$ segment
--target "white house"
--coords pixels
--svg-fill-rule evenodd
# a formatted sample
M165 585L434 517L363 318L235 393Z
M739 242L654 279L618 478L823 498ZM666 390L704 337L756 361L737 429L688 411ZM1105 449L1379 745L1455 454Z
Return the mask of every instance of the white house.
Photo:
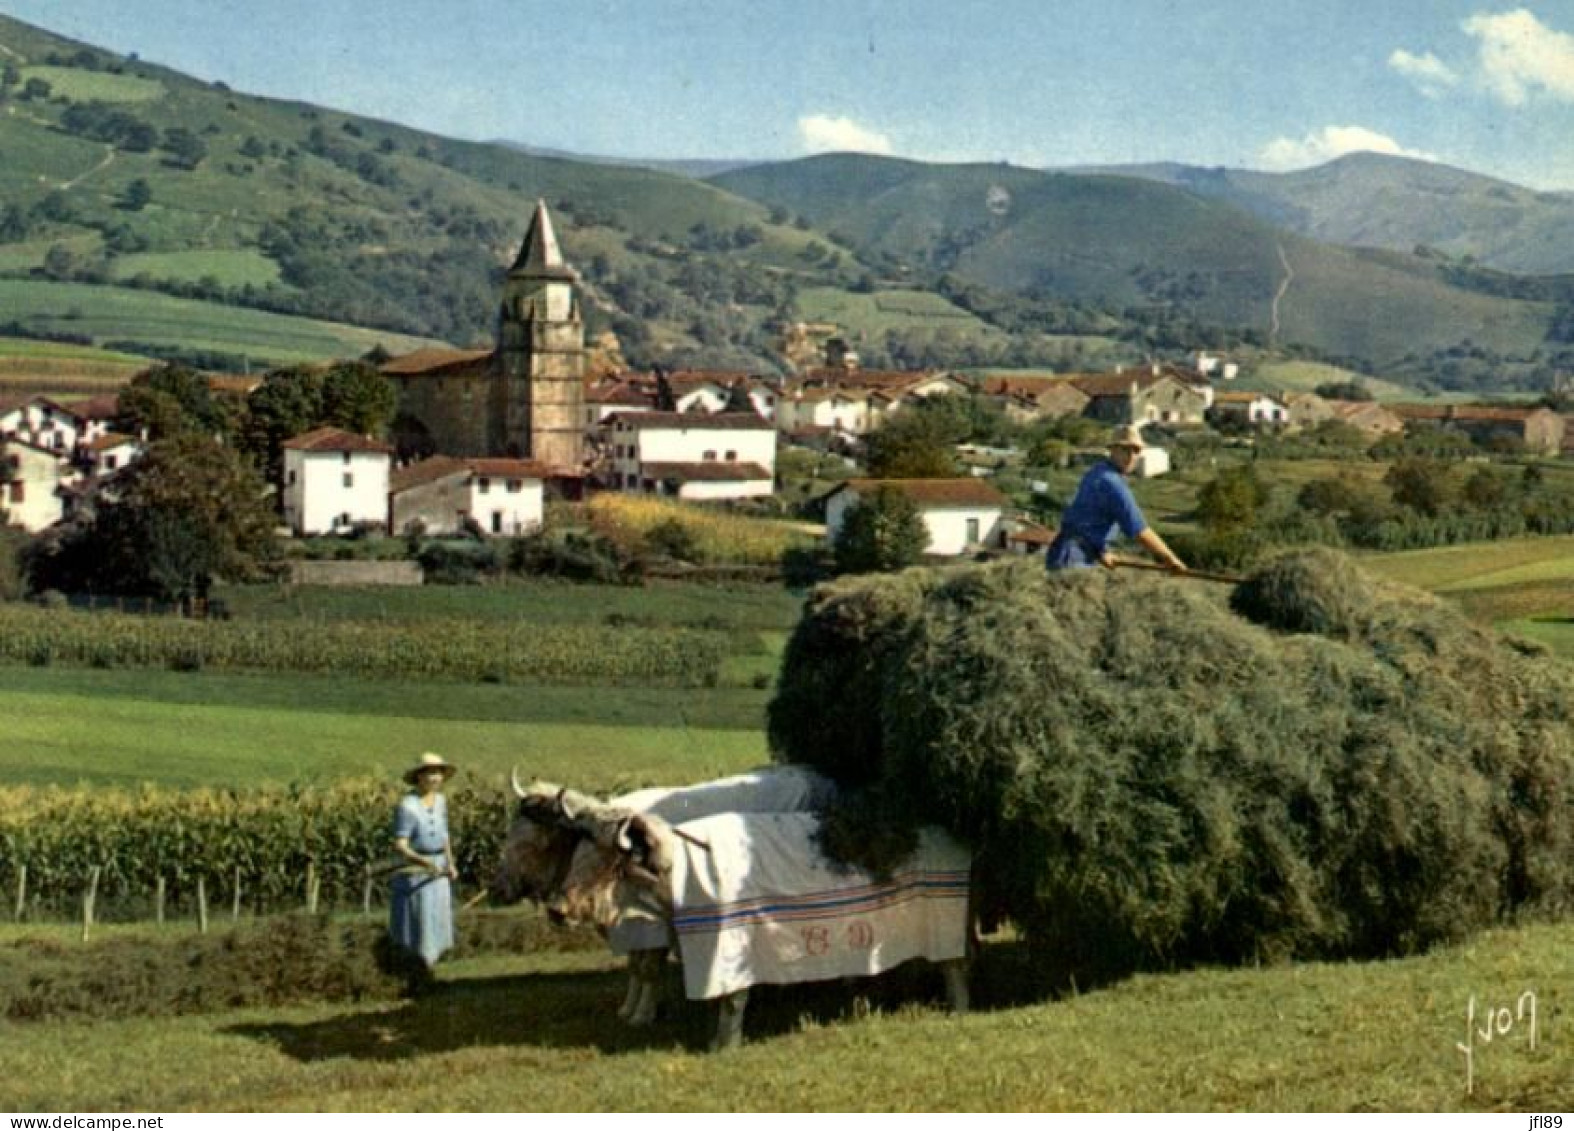
M32 532L43 530L61 520L65 508L59 489L74 476L67 460L53 450L19 438L0 440L0 457L5 460L8 476L0 491L0 508L5 514L4 522Z
M619 413L610 418L613 484L626 491L672 494L688 498L736 498L770 494L773 489L777 434L771 423L752 413L691 414L672 412Z
M392 447L380 441L336 428L320 428L283 442L283 507L285 524L298 535L330 533L366 523L386 528Z
M142 443L134 437L118 433L106 432L84 441L80 446L79 451L90 466L90 475L106 475L124 469L140 455L143 449Z
M929 533L928 554L952 556L985 548L1004 548L1007 532L1004 516L1009 501L995 486L981 479L970 477L942 479L849 479L825 496L827 541L835 543L849 509L887 486L903 493L915 503Z
M884 396L857 389L830 388L814 386L799 389L782 397L776 406L775 423L781 431L789 433L803 432L815 428L826 428L849 435L862 436L876 426L882 409L886 402ZM872 397L880 399L871 405Z
M401 534L417 522L428 534L439 535L459 532L467 519L473 519L486 534L514 537L541 528L544 516L544 482L550 473L546 465L527 460L435 456L391 473L389 509L391 531Z
M1256 425L1282 426L1289 423L1291 414L1287 404L1267 393L1244 391L1222 391L1215 393L1210 414L1215 418L1228 417Z
M44 396L32 396L0 402L0 438L15 438L52 451L70 453L83 433L84 423L74 411Z

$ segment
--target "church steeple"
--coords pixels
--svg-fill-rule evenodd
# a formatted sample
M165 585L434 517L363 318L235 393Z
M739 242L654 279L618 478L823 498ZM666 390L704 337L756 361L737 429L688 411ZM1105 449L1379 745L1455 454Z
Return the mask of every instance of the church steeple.
M574 280L574 275L564 262L551 219L544 200L538 199L531 221L518 254L509 273L526 278Z
M500 310L499 341L499 386L494 400L501 408L489 446L498 454L526 456L565 470L578 470L582 459L584 344L576 274L565 262L544 201L538 201L520 251L504 282Z

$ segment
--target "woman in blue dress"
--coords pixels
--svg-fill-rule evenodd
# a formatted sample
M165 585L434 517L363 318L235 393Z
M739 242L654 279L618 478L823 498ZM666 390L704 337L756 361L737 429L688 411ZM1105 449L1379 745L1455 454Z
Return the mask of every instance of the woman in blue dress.
M394 944L420 959L414 983L429 979L430 969L453 944L452 882L457 879L454 846L448 830L446 801L441 791L443 784L457 769L437 754L427 753L402 778L416 788L400 800L394 818L394 851L406 862L393 876L389 931Z

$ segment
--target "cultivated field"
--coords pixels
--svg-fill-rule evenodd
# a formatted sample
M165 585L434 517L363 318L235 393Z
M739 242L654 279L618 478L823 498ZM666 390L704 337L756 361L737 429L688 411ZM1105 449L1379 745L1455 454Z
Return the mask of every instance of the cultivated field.
M0 1024L1 1106L11 1110L307 1110L970 1109L1567 1110L1574 1098L1569 1076L1572 924L1496 929L1464 945L1400 961L1150 974L1103 987L1042 985L1025 976L1022 949L1008 939L987 946L977 974L978 1013L958 1020L941 1012L938 981L918 973L857 995L842 986L758 997L741 1052L706 1058L702 1011L681 1004L645 1033L626 1032L611 1015L622 992L618 965L600 949L477 953L442 967L442 991L411 1003L379 998L102 1021L62 1020ZM0 762L10 783L106 786L320 786L350 778L385 783L391 804L397 771L420 749L437 749L464 766L466 780L501 789L509 768L604 791L717 777L766 761L763 721L771 674L801 598L776 587L667 585L648 589L552 584L362 591L256 588L224 593L237 621L328 633L344 622L425 626L484 621L561 626L668 628L719 634L727 643L717 686L678 688L544 685L118 667L0 666L0 706L12 729ZM1574 539L1546 539L1373 557L1368 568L1440 591L1486 621L1503 621L1574 657ZM159 955L190 926L107 928L83 945L71 927L0 927L0 945L17 958L136 937ZM1535 993L1538 1047L1530 1050L1528 1016L1474 1051L1474 1092L1466 1095L1463 1041L1472 998L1478 1027L1487 1011L1513 1006ZM521 938L536 929L531 913L519 912Z

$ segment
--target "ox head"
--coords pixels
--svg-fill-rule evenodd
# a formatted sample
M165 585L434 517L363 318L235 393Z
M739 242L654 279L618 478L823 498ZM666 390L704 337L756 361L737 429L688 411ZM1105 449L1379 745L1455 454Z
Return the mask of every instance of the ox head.
M575 850L587 834L578 822L580 816L594 809L594 801L570 790L539 781L526 788L521 785L516 771L510 779L518 800L499 864L487 891L492 902L502 905L525 899L545 901L557 894L569 873Z
M671 913L667 881L671 866L671 835L666 823L655 817L606 806L578 815L575 824L583 832L558 891L546 904L549 917L558 924L590 924L604 932L629 915L659 917Z

